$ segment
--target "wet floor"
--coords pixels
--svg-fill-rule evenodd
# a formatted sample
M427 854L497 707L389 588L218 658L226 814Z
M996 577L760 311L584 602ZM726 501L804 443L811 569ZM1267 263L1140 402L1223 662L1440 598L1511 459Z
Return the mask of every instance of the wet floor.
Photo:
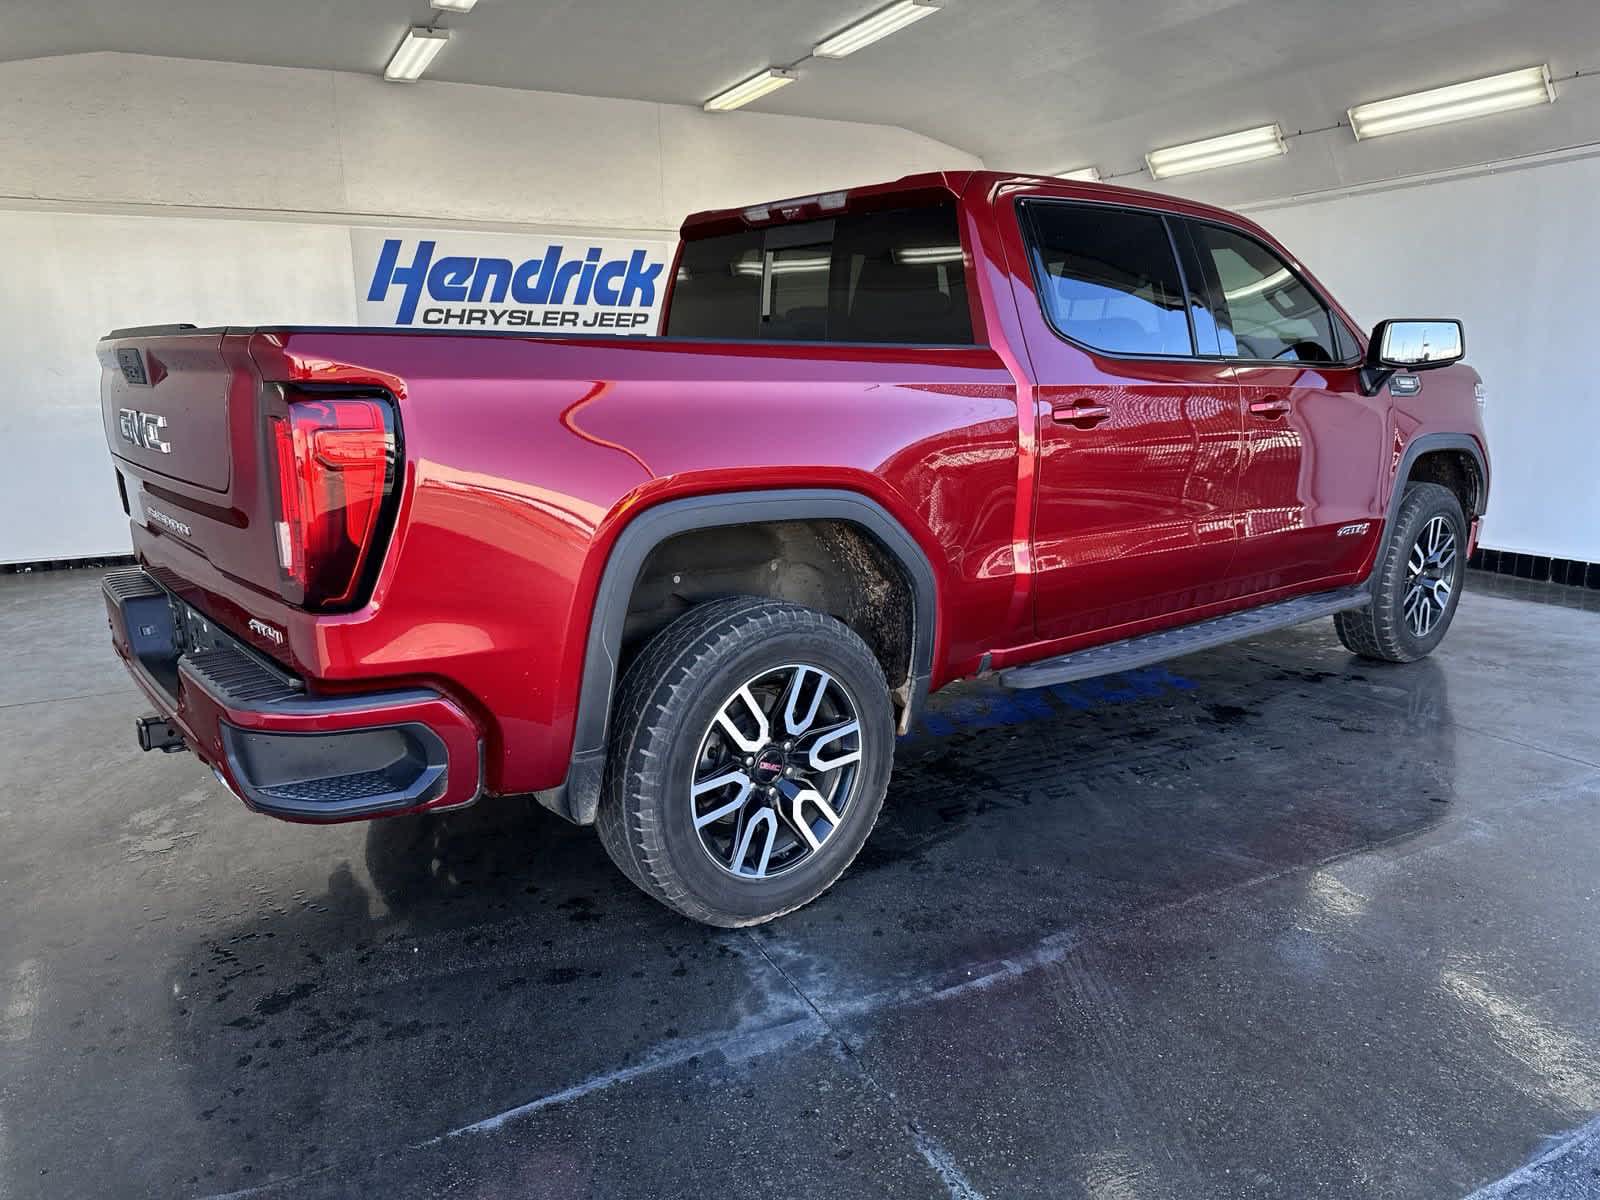
M884 816L857 864L825 899L771 927L731 933L689 924L636 893L591 837L525 802L491 802L450 817L308 829L249 815L189 756L141 755L132 739L139 701L106 642L97 577L78 572L0 581L0 1196L696 1196L1091 1197L1311 1197L1578 1196L1600 1192L1592 1121L1600 1099L1600 612L1502 595L1475 576L1451 634L1433 660L1391 668L1352 659L1323 622L1136 673L1025 694L969 684L944 692L902 748Z

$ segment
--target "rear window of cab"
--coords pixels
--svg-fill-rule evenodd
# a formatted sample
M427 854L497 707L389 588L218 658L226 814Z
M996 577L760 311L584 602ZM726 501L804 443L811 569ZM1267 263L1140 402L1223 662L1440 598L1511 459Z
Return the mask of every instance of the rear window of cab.
M682 248L664 332L666 336L740 341L795 341L943 345L974 344L964 258L953 202L871 212L742 231L687 241Z

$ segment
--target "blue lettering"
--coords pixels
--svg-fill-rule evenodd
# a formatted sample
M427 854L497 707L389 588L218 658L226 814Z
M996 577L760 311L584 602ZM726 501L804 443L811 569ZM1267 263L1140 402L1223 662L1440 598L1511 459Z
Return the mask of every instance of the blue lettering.
M511 280L511 294L518 303L527 304L537 303L532 281L540 272L541 260L532 259L522 262L516 269Z
M655 281L663 269L663 264L656 263L644 268L645 251L635 249L630 256L619 302L624 306L636 303L646 306L653 305L655 300ZM638 300L633 299L637 293Z
M579 276L577 290L574 297L574 304L584 304L588 302L594 277L601 254L600 248L593 247L588 250Z
M396 239L386 239L382 247L379 260L370 283L367 301L380 301L384 299L397 261L400 241Z
M409 267L397 266L401 242L397 239L386 239L370 285L367 300L380 302L386 298L391 282L404 288L396 319L396 324L405 325L412 323L428 272L428 268L436 245L434 241L419 241L413 261Z
M599 268L596 273L593 288L593 297L598 304L615 307L619 302L619 287L618 280L626 273L628 264L624 260L618 259L607 263Z
M384 302L396 286L402 289L395 321L399 326L414 323L424 294L435 301L501 304L509 297L517 304L531 306L565 303L611 307L653 307L663 264L647 262L646 251L636 249L626 258L607 258L600 247L587 246L582 259L564 259L562 246L549 245L542 257L519 262L507 259L452 256L435 259L436 241L417 241L410 263L402 263L404 239L384 239L367 294L368 302ZM449 322L442 309L425 314L426 323Z
M445 301L461 301L467 299L467 282L471 279L477 259L464 257L444 257L436 262L428 276L427 283L429 294L433 299Z
M577 261L562 263L555 273L552 290L549 299L549 303L560 304L564 302L568 286L582 270L583 264Z
M492 303L499 303L504 301L513 270L511 262L505 259L486 258L478 260L472 280L471 289L467 298L471 302L479 302L483 300L486 288L492 284L490 299Z
M529 260L519 266L513 279L512 293L518 303L540 305L549 302L551 286L560 258L560 247L549 246L543 260ZM536 275L537 281L530 287L527 281Z

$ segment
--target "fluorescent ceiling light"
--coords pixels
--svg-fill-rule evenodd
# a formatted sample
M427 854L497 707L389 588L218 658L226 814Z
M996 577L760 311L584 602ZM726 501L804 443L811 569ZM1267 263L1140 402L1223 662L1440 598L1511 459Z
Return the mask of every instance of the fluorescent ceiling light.
M944 0L898 0L816 45L813 52L817 57L843 58L939 10Z
M421 76L451 36L450 30L413 27L407 31L404 39L393 55L384 72L384 78L389 81L402 82L414 81Z
M736 109L791 83L799 77L797 72L778 68L770 68L757 75L740 83L707 101L703 107L706 112L718 112Z
M892 258L895 263L902 265L925 265L961 262L965 259L962 249L959 245L936 245L924 247L913 247L895 248L892 252Z
M1556 95L1547 64L1412 94L1355 106L1347 112L1357 140L1552 102Z
M1092 165L1057 173L1056 177L1063 180L1071 181L1100 182L1101 176L1097 168Z
M436 10L456 12L470 12L479 0L430 0L431 7Z
M1289 283L1292 278L1287 268L1281 268L1253 282L1231 289L1224 289L1224 298L1231 302L1259 295Z
M766 265L766 270L773 276L802 274L829 270L831 257L826 255L772 261ZM733 272L738 275L759 276L763 274L764 266L762 262L739 261L733 265Z
M1151 151L1145 156L1152 178L1161 179L1286 154L1287 148L1280 128L1276 123L1191 143Z

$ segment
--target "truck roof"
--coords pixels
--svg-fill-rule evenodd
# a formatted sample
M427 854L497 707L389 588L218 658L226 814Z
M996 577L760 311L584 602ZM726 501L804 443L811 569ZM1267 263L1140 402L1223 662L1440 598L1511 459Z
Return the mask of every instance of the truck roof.
M1233 211L1153 191L1106 183L1065 180L1055 176L996 171L961 170L913 173L896 180L689 214L679 228L682 238L694 238L797 219L814 219L860 206L879 207L889 198L923 196L943 191L953 197L975 192L989 194L1002 185L1046 188L1063 198L1119 202L1246 226L1264 234L1258 225Z

